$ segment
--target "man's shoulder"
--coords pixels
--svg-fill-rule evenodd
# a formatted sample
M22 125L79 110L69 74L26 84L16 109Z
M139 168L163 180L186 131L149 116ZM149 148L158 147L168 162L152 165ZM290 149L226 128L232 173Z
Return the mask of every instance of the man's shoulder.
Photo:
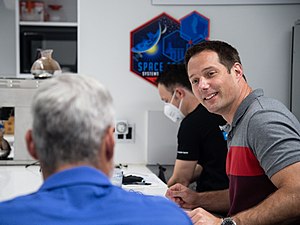
M246 118L251 119L252 123L254 121L258 121L259 123L262 121L273 121L275 120L283 122L284 121L291 121L295 124L298 124L298 122L294 115L291 112L283 103L275 99L267 97L262 96L258 98L249 106L249 108L246 113L245 116Z
M118 224L122 221L128 221L122 224L162 224L166 225L177 224L177 222L184 225L190 225L192 224L186 214L174 203L164 197L145 195L139 193L126 191L117 187L112 186L107 190L94 189L89 195L93 193L96 195L92 198L86 198L86 194L84 198L80 200L80 205L89 205L88 210L81 211L79 206L73 207L72 202L76 202L78 198L63 200L61 195L55 196L37 192L30 195L23 196L7 201L0 203L0 216L8 225L12 221L21 221L14 224L22 224L22 221L26 221L30 219L32 221L38 221L39 218L43 218L57 224L56 218L69 218L71 211L73 219L85 217L83 216L86 215L86 223L102 218L103 219L108 218L112 210L115 212L122 212L123 217L120 214L119 218L111 218L111 220ZM97 216L91 217L88 215L92 215L102 207ZM69 210L57 211L58 204L60 208L64 209L68 208ZM19 215L17 219L13 219L15 215ZM34 211L34 215L30 213ZM48 225L52 223L44 223Z
M3 219L9 219L9 217L15 218L14 217L15 215L22 216L22 212L21 214L18 213L24 211L24 212L31 208L31 205L33 205L37 203L33 200L35 197L35 193L34 193L32 194L21 196L16 197L12 199L7 200L0 202L0 218L2 218L0 221L7 221ZM38 203L37 205L38 207L42 207L44 206Z

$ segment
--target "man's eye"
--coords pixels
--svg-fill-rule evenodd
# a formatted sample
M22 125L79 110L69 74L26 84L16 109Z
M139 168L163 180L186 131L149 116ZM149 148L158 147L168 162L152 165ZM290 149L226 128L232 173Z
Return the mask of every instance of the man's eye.
M197 84L198 83L198 79L192 79L191 82L192 86L194 84Z
M209 71L207 74L208 77L211 77L217 72L213 71Z

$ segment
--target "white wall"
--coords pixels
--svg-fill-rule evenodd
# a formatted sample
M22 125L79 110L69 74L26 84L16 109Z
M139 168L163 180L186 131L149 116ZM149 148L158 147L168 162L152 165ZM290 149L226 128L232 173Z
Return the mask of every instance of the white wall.
M300 18L300 5L276 5L244 6L153 6L150 0L128 0L124 1L116 0L103 1L95 0L82 0L79 7L80 43L80 55L79 64L81 73L92 75L96 77L110 89L114 98L118 119L125 119L135 124L136 136L134 144L117 144L116 153L116 162L137 163L145 163L147 159L146 145L147 129L147 110L160 110L163 106L159 99L156 87L148 83L129 71L130 37L129 32L163 12L167 13L171 16L178 19L195 10L202 14L210 19L210 39L221 39L229 42L239 50L247 78L253 88L262 87L267 95L278 99L288 106L289 98L291 47L291 32L294 22Z

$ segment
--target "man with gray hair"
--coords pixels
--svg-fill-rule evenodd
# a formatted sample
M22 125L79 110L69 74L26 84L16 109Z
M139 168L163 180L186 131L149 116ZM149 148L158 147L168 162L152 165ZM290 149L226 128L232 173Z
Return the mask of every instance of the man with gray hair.
M167 225L179 224L188 225L192 224L187 215L177 206L168 200L161 197L147 196L125 191L118 187L112 185L108 178L113 168L114 143L114 112L111 95L101 84L94 79L85 76L70 74L55 77L44 81L35 94L32 105L33 121L33 128L26 133L27 149L31 156L40 161L44 182L37 192L0 203L0 224L6 225L31 224L56 225L63 224L78 225L82 224L113 225L139 225L144 224Z

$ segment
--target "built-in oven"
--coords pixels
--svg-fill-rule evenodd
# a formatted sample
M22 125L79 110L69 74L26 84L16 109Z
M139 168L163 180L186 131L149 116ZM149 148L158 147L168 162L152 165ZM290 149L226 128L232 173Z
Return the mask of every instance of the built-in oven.
M77 27L65 27L57 26L53 27L45 26L20 26L20 74L26 74L30 73L31 66L37 58L39 58L40 49L53 49L52 57L59 63L63 72L72 72L77 73Z

